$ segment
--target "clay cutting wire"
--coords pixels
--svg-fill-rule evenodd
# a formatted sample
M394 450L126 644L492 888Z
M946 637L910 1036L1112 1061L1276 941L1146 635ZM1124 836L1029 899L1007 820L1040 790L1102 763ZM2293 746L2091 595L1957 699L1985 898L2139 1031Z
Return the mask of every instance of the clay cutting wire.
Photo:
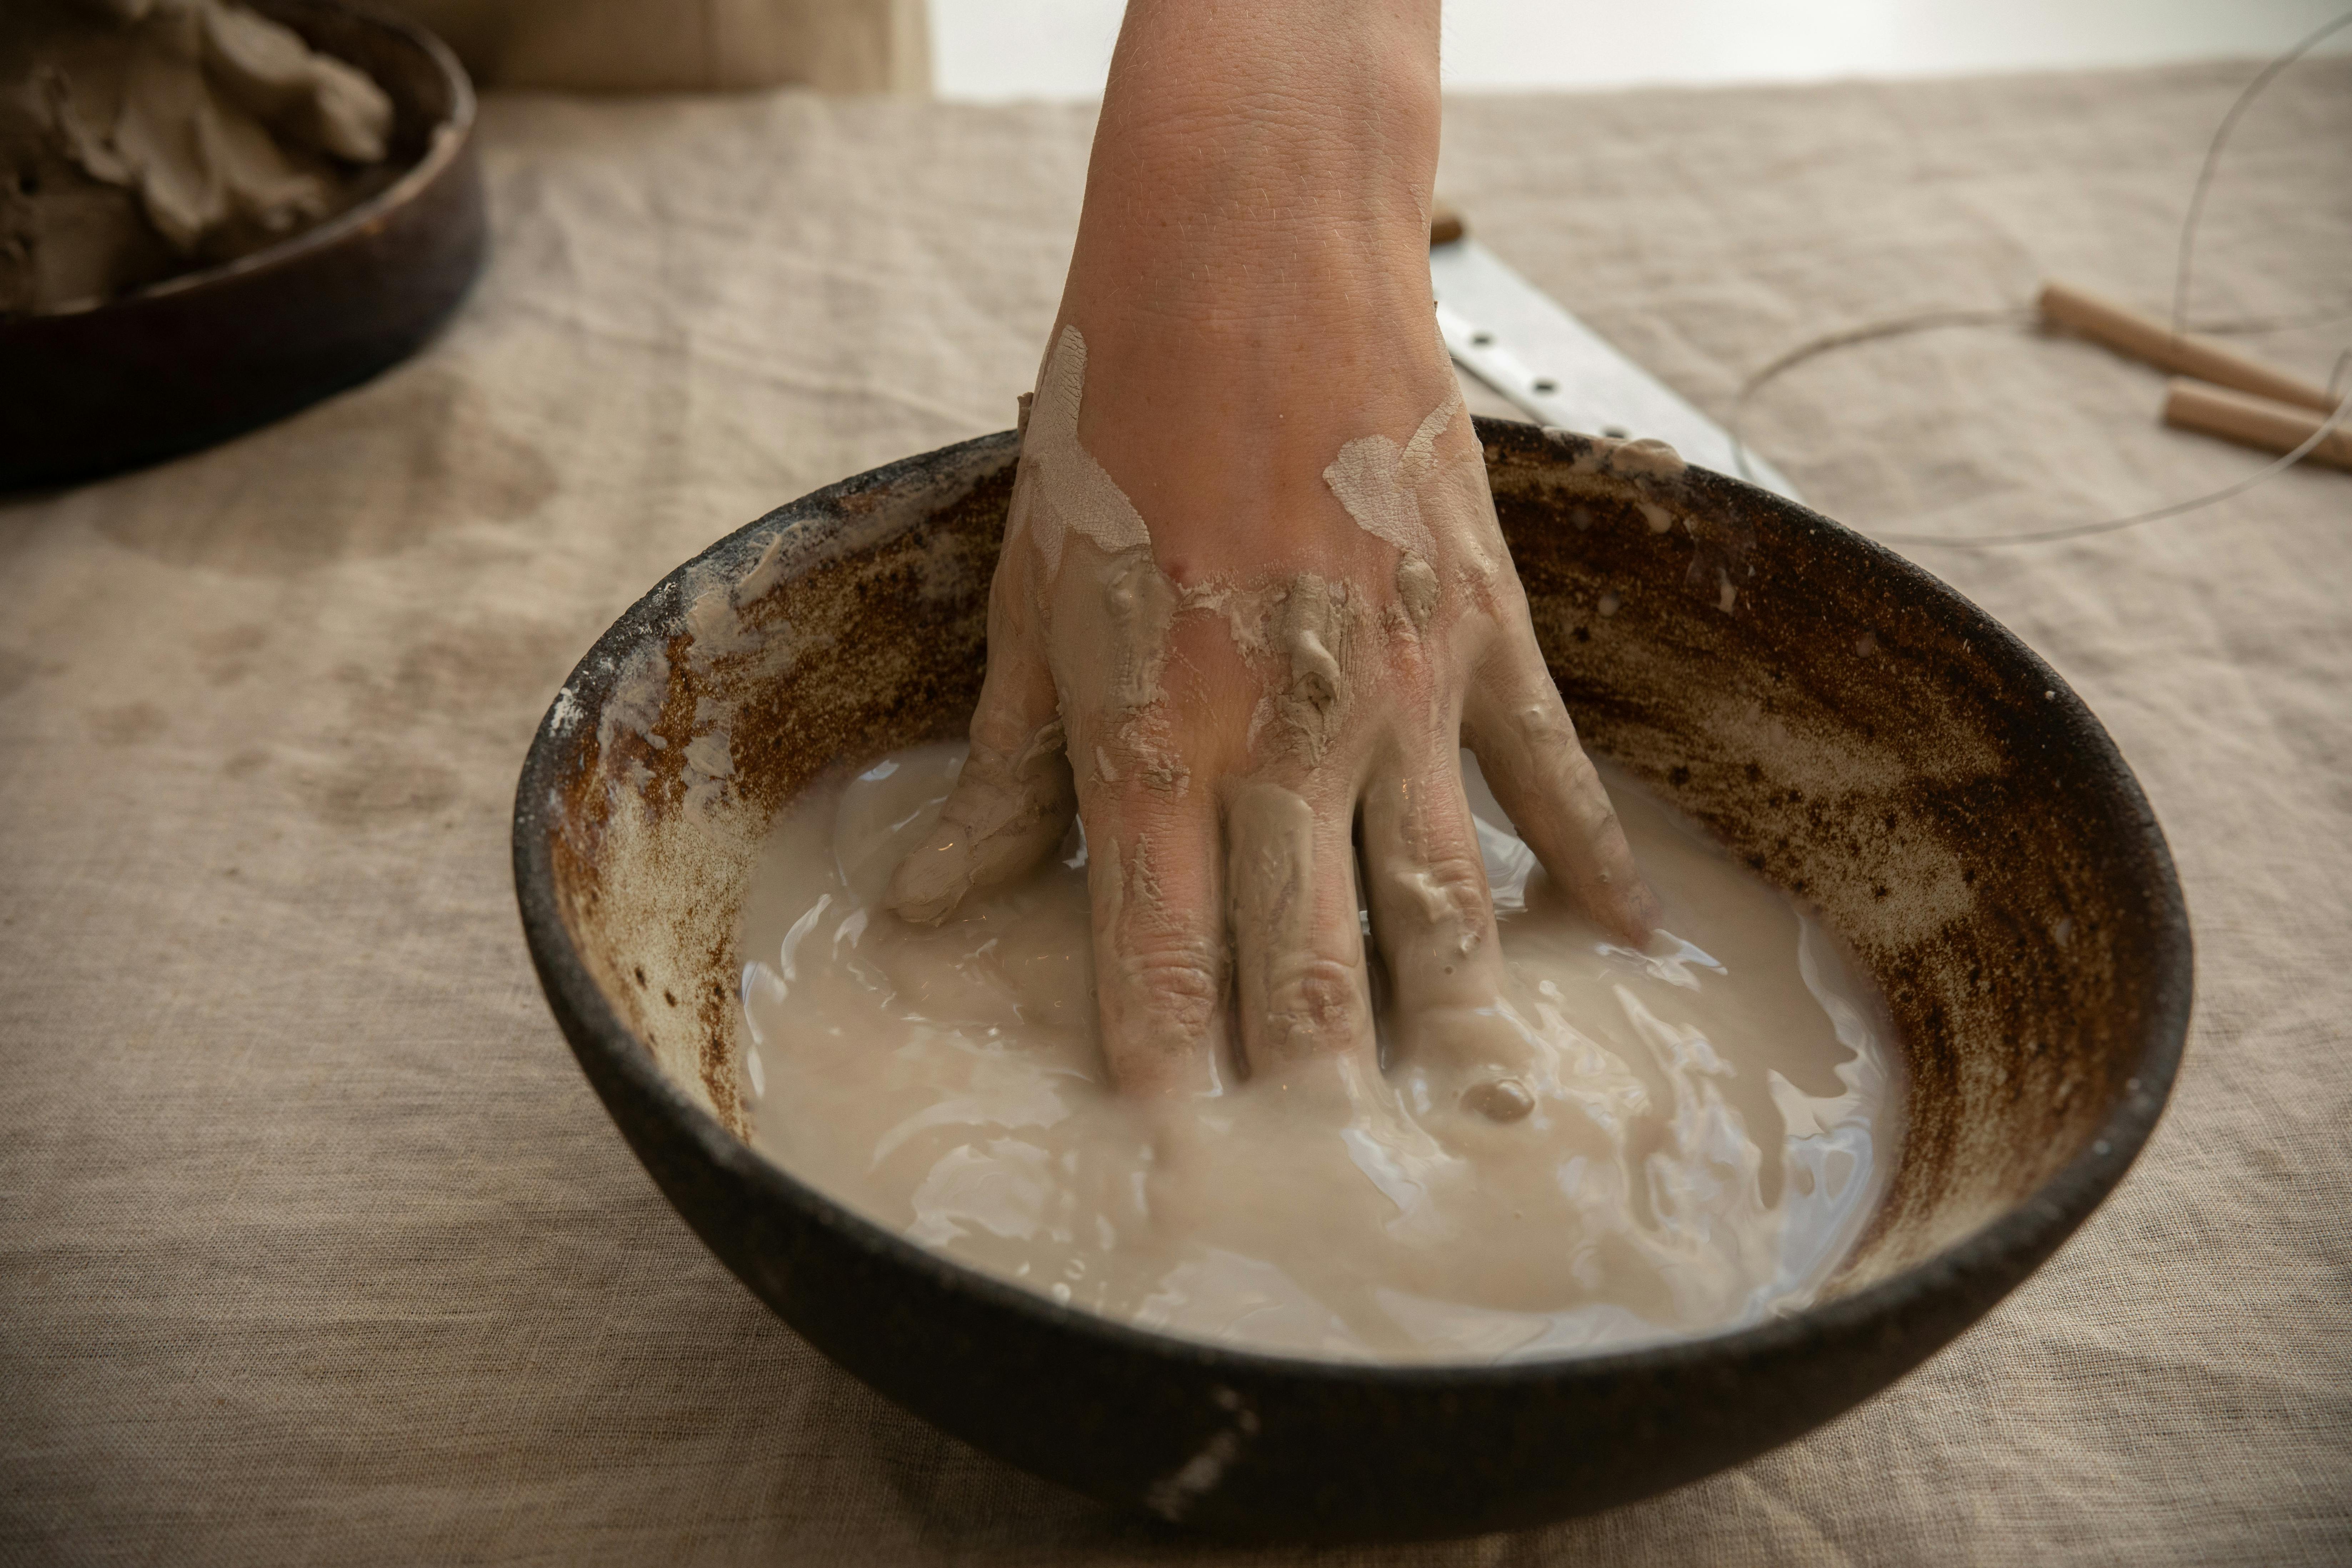
M1995 534L1968 535L1865 530L1883 542L1960 549L1984 549L2068 540L2114 532L2194 511L2236 497L2278 476L2305 459L2352 417L2352 396L2341 389L2352 352L2349 348L2336 360L2326 388L2336 405L2307 438L2264 467L2220 489L2137 513L2077 523ZM1933 310L1864 323L1809 340L1774 358L1746 379L1734 400L1727 431L1740 477L1755 479L1742 432L1747 409L1759 392L1787 372L1820 356L1868 342L1937 330L2031 325L2038 317L2032 307ZM2186 313L2196 237L2221 151L2243 113L2284 69L2328 37L2352 25L2350 10L2313 31L2259 71L2232 102L2208 144L2181 228L2170 319L2176 336L2189 330ZM2321 324L2344 318L2332 310L2319 317L2216 323L2200 330L2221 332L2252 332Z

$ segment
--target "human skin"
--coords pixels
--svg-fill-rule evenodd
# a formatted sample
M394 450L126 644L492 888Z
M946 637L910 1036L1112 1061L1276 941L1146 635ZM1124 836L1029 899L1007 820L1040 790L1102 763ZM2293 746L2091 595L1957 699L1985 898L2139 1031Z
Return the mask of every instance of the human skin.
M1021 874L1055 848L1075 807L1087 836L1100 1038L1115 1082L1136 1096L1214 1092L1246 1079L1344 1100L1380 1082L1370 963L1357 917L1361 894L1385 985L1393 1067L1414 1064L1445 1110L1509 1122L1533 1103L1516 1076L1528 1047L1493 1006L1505 981L1488 890L1457 761L1466 742L1557 888L1620 941L1646 941L1656 910L1542 660L1486 492L1479 451L1432 317L1426 238L1439 137L1437 0L1131 0L1113 59L1053 352L1082 336L1084 386L1075 437L1149 527L1149 560L1109 553L1076 531L1053 553L1036 545L1043 392L992 594L989 668L971 727L974 752L932 838L898 869L890 900L908 919L943 919L964 891ZM1420 527L1407 549L1351 512L1344 470L1370 474ZM1152 628L1155 686L1139 700L1118 674L1144 621Z

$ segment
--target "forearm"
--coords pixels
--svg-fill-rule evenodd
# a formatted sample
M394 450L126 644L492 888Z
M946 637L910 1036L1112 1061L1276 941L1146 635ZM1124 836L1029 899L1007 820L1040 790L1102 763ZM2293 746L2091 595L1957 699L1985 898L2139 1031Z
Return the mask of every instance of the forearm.
M1427 212L1439 142L1436 0L1293 0L1281 4L1217 4L1213 0L1134 0L1118 44L1094 150L1073 272L1073 287L1183 321L1246 323L1263 314L1290 315L1300 286L1349 275L1366 289L1392 287L1425 251Z
M1090 350L1082 438L1099 453L1150 522L1165 566L1234 570L1329 509L1318 477L1341 443L1371 428L1411 428L1449 388L1429 320L1426 229L1439 131L1437 0L1298 0L1278 5L1213 4L1213 0L1133 0L1115 54L1060 321L1079 326ZM1236 429L1274 433L1236 451Z

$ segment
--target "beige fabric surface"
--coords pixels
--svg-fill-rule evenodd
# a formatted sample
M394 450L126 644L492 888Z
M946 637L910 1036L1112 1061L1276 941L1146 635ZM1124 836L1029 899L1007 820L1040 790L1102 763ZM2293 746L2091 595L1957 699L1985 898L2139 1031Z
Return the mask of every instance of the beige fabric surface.
M677 561L771 506L882 460L1007 425L1053 312L1084 173L1087 115L782 95L689 104L492 98L485 118L496 260L452 328L411 363L276 427L156 469L0 506L0 1559L11 1563L1287 1563L1296 1554L1203 1546L1007 1470L882 1403L799 1343L700 1248L637 1169L568 1058L527 966L509 887L507 808L528 736L570 666L611 617ZM2189 1060L2166 1122L2122 1190L2053 1263L1953 1348L1895 1389L1804 1441L1661 1500L1527 1536L1320 1557L1347 1564L2343 1561L2352 1552L2352 475L2305 472L2204 514L2111 539L1991 556L1916 552L2048 655L2115 731L2169 832L2197 925L2200 998ZM2018 301L2046 271L2158 304L2201 145L2250 66L1931 84L1457 102L1449 122L1444 185L1499 253L1718 414L1744 370L1804 334L1888 311ZM1944 333L1814 363L1770 393L1752 434L1832 515L1981 530L2131 510L2227 482L2258 459L2155 425L2160 378L2084 344L2018 333ZM2198 297L2204 315L2352 310L2352 61L2298 67L2246 121L2214 195ZM2254 341L2279 361L2324 377L2344 321Z
M376 0L433 29L455 48L479 86L631 91L733 89L797 84L831 91L888 91L923 95L931 90L928 16L923 0Z

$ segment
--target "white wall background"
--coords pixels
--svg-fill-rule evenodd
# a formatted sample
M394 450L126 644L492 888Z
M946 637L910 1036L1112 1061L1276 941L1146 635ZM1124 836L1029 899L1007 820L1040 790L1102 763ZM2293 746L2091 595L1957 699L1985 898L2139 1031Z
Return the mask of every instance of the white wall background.
M1894 77L2131 65L2212 57L2263 57L2278 53L2347 7L2345 0L1446 0L1444 78L1452 90L1496 90L1822 79L1844 76ZM1100 93L1123 0L929 0L935 79L940 96L971 100L1092 99ZM2352 28L2322 47L2352 50Z

